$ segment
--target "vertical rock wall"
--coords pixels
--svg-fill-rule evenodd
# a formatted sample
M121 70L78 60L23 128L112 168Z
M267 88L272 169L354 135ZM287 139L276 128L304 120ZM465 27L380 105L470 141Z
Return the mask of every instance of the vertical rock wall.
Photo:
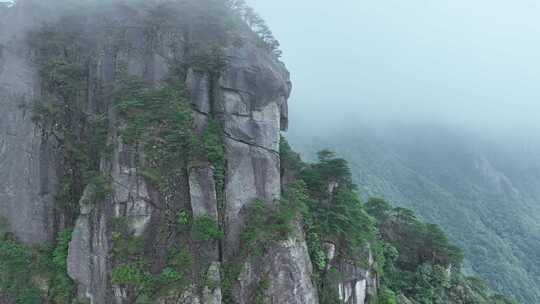
M25 40L28 29L38 18L34 12L25 10L24 6L19 9L10 9L5 11L3 20L0 24L0 206L0 220L6 220L10 230L22 241L27 244L39 244L51 240L54 232L55 219L53 211L56 182L54 168L54 155L47 138L42 138L40 131L35 128L31 120L31 113L28 107L35 96L39 95L39 82L36 73L28 59L30 52ZM9 19L9 26L5 23Z
M226 260L232 260L239 251L239 235L243 227L242 208L258 199L262 199L268 204L277 204L281 194L281 184L279 150L280 131L287 128L287 100L290 94L291 86L288 73L283 64L267 53L262 52L251 43L247 43L244 47L231 49L229 55L230 61L229 66L219 82L218 113L223 121L225 143L227 155L227 174L225 180L225 224L226 238L224 256ZM268 252L263 266L247 263L236 292L236 298L239 303L249 303L255 283L264 276L269 285L265 293L271 303L317 303L317 293L311 281L312 270L309 256L302 232L299 228L289 240L277 245Z
M184 200L194 216L209 216L220 222L225 233L225 240L199 246L196 252L209 261L207 276L214 281L220 281L220 265L233 260L241 250L239 238L244 222L242 209L258 198L270 205L277 203L281 195L279 147L279 134L287 125L287 101L291 88L288 71L274 56L258 46L252 33L244 29L242 46L231 46L224 50L228 65L219 78L193 68L188 70L185 83L193 108L195 127L200 133L211 118L221 122L226 155L226 169L223 206L219 205L212 165L207 162L190 163L186 168L186 179L177 186L184 192ZM91 187L87 187L79 203L80 211L69 248L68 272L78 287L78 294L92 303L130 303L129 291L118 286L111 286L111 223L114 218L126 218L133 235L145 237L150 244L165 216L162 211L166 203L138 172L139 152L121 142L117 129L121 124L115 113L110 86L116 79L122 64L126 64L128 73L156 86L171 74L171 63L185 60L187 46L176 32L160 31L150 38L143 30L136 30L144 21L138 11L120 5L104 14L130 29L125 36L130 49L115 48L107 36L94 40L96 59L89 64L88 106L91 110L97 102L108 104L110 142L115 149L110 157L101 161L101 172L112 179L112 194L104 201L99 201ZM27 30L36 27L30 15L40 13L30 1L22 1L17 10L22 15L10 17L10 28L0 28L0 171L0 216L8 219L10 230L25 243L38 244L52 240L59 224L54 205L57 161L48 141L33 125L26 105L41 92L36 67L30 63L26 37ZM250 303L256 283L263 277L269 283L264 295L270 303L317 303L316 291L311 281L311 264L301 228L290 238L271 249L262 266L245 263L246 269L235 284L234 294L238 303ZM221 304L221 291L218 284L188 298L191 303Z

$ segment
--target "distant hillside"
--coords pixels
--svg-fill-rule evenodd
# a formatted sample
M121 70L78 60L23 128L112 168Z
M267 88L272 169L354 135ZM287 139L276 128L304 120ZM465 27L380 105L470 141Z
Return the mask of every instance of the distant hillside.
M375 196L384 198L401 206L413 209L426 221L440 224L450 236L465 252L467 273L477 274L486 279L495 290L515 297L522 303L540 303L540 200L540 161L530 143L508 137L507 141L488 140L483 137L431 126L401 127L392 128L358 128L353 136L350 132L338 132L310 137L298 133L290 135L290 141L296 150L303 152L326 148L333 149L350 162L355 182L359 184L359 193L364 199Z

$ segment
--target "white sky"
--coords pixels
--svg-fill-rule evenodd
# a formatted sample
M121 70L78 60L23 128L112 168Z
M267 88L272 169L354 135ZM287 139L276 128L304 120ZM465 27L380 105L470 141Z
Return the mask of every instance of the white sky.
M291 71L294 89L290 105L292 129L303 124L308 126L315 121L325 124L335 124L347 120L364 119L435 120L492 129L515 127L539 130L540 108L540 1L510 0L408 0L247 0L267 21L282 45L284 60Z

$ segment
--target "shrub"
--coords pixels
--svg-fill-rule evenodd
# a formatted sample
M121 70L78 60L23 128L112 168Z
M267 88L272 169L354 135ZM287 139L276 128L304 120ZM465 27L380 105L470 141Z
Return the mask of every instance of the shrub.
M141 286L145 278L145 276L142 264L134 263L130 264L125 264L114 268L111 275L111 281L113 284L124 285Z
M379 292L377 304L396 304L396 302L397 302L395 293L391 290L384 286L379 287Z
M53 252L52 257L52 261L55 266L60 269L67 269L67 260L68 254L69 244L71 240L72 232L71 230L64 230L57 236L56 245Z
M49 287L49 291L47 296L49 303L58 304L69 303L73 297L74 293L74 287L73 283L66 273L68 245L71 237L71 231L67 230L60 233L57 238L56 246L53 248L30 248L22 245L8 234L0 235L0 295L4 295L13 300L18 304L32 304L41 302L41 292L34 282L36 278L46 281Z
M287 240L294 230L300 215L305 212L306 199L308 199L304 184L300 182L291 185L284 197L276 206L272 206L260 200L256 200L245 208L246 220L244 229L240 237L243 247L250 254L260 255L275 241Z
M234 286L238 279L243 269L242 264L229 262L230 263L222 264L221 269L221 276L222 274L221 283L221 287L223 296L221 301L225 304L235 304L236 302L234 298L233 292Z
M200 241L221 240L223 237L223 231L221 231L216 220L214 218L205 215L205 216L196 217L193 221L193 239Z
M179 228L182 230L189 224L189 216L186 210L182 209L177 212L177 217L176 222Z
M32 265L33 259L31 251L19 244L14 240L4 236L0 241L0 293L6 295L17 303L22 303L26 304L37 303L40 301L39 292L36 286L32 282L32 278L33 270Z

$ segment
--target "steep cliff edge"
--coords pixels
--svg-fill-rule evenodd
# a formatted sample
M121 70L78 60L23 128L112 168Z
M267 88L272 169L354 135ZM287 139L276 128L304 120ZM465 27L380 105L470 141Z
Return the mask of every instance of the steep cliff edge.
M260 17L241 0L107 1L31 0L18 0L14 6L0 6L0 168L4 174L0 175L0 304L161 303L228 304L319 303L323 304L468 303L512 303L492 294L477 281L466 279L460 273L460 252L435 225L421 224L409 210L392 207L378 199L360 202L347 162L327 150L320 151L316 163L304 163L279 134L288 127L287 102L291 89L288 71L279 59L278 43Z
M1 101L0 166L4 174L0 178L0 214L17 239L28 245L56 244L58 233L71 231L66 270L76 286L78 298L93 303L134 303L158 298L165 303L176 303L180 299L192 303L254 303L256 298L271 303L317 303L316 291L311 282L311 263L301 231L278 241L260 257L251 258L244 253L242 239L246 207L258 199L270 208L277 205L281 196L279 133L287 124L287 101L291 88L288 72L273 52L270 37L256 34L243 18L248 17L242 4L216 1L145 1L72 4L62 1L51 1L45 9L37 1L20 1L5 12L0 43L0 91Z
M36 71L26 57L29 51L25 38L27 33L33 22L34 13L23 8L17 10L4 8L4 17L0 29L0 111L1 115L0 124L0 167L3 173L0 177L1 188L0 193L0 214L10 221L11 230L25 243L34 244L43 242L52 238L54 233L54 219L53 215L55 186L54 160L48 144L40 135L31 121L31 113L20 108L40 92Z

